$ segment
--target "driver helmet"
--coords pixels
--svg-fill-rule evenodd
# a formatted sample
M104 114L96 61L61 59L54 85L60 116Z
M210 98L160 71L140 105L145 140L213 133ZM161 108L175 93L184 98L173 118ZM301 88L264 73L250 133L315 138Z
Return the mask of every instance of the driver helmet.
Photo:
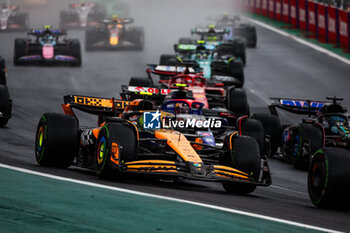
M117 23L121 20L119 20L119 16L116 14L115 13L112 17L112 21L114 22L118 22Z
M190 114L190 107L183 103L176 103L175 108L175 114Z
M226 12L224 12L223 15L222 20L225 21L229 19L228 17L228 13Z

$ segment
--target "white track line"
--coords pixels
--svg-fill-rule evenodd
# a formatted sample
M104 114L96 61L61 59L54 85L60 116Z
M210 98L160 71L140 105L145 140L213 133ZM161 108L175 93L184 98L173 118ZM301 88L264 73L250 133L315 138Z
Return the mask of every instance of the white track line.
M328 55L346 64L350 65L350 60L343 57L337 54L319 46L309 42L305 40L293 35L281 30L262 22L252 19L248 17L249 20L253 22L253 23L265 28L281 35L292 39L299 43L300 43L309 47L313 49Z
M22 168L12 166L0 163L0 167L24 173L53 179L57 180L70 182L83 185L116 191L137 195L142 196L156 198L164 200L174 201L175 202L189 204L202 207L218 210L231 213L236 214L247 216L280 223L299 227L314 230L325 232L332 232L336 233L340 232L324 228L314 226L281 219L275 218L243 211L222 207L192 201L164 196L147 193L131 190L120 188L104 185L94 183L85 181L68 178L58 176L30 170Z

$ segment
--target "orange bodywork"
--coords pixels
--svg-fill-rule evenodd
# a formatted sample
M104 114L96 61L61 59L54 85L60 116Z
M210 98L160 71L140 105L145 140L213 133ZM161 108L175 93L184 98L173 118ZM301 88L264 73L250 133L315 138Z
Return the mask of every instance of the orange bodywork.
M111 161L116 164L119 165L119 148L118 144L113 142L112 144L111 153L112 151Z
M70 105L68 104L63 104L61 105L63 110L66 115L69 115L74 117L75 116L72 110Z
M199 155L198 155L184 135L176 131L160 129L160 130L155 131L155 137L159 139L167 139L167 144L176 152L187 162L202 163L202 161Z
M171 161L157 160L142 160L138 161L128 162L126 163L127 167L127 170L130 171L142 171L161 172L178 172L176 166L175 167L175 162Z
M110 45L117 46L119 43L119 37L117 36L111 36L109 41Z

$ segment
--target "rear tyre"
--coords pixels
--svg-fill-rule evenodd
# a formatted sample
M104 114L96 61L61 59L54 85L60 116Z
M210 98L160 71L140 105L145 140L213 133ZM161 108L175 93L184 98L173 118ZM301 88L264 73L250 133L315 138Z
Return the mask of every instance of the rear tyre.
M243 65L241 61L233 60L232 60L229 65L230 69L230 74L237 79L238 79L239 83L235 86L241 88L244 84L244 69Z
M264 130L265 135L266 135L270 136L271 146L271 150L269 155L268 153L268 156L272 156L276 154L278 148L281 144L282 134L281 125L280 121L278 117L274 115L263 113L254 113L251 118L258 120L262 123ZM266 149L265 152L267 152Z
M76 61L71 62L71 66L81 66L82 62L81 53L81 48L79 40L75 39L72 39L69 45L69 51L70 55L77 59L76 60Z
M346 210L350 209L350 198L349 200L350 192L350 154L349 150L338 148L326 148L319 149L313 156L308 173L308 192L311 200L314 205L320 208L329 208Z
M38 125L36 133L35 147L35 151L36 159L39 164L43 166L49 166L65 168L71 165L74 158L78 153L79 147L79 142L78 123L74 117L62 114L52 113L45 113L41 118Z
M119 169L119 165L127 162L136 160L137 139L135 130L132 125L127 123L113 122L108 122L108 120L106 124L101 130L97 142L95 152L95 169L96 173L100 178L105 179L112 179L118 177Z
M12 108L12 102L10 99L9 90L8 92L8 87L3 85L0 85L0 111L3 115L2 119L1 117L0 120L0 126L5 126L8 122L8 121L11 116Z
M295 167L299 169L306 170L309 168L311 157L317 150L323 147L324 136L321 128L311 123L302 123L298 128L296 135L294 139L294 148L292 149L292 153L291 158Z
M257 120L243 117L237 120L237 127L242 135L246 135L251 137L255 139L259 146L260 151L263 152L265 151L265 137L264 128L261 122Z
M257 35L256 28L253 26L249 26L246 28L246 32L245 35L246 33L247 46L252 48L256 48L257 44Z
M6 83L7 80L6 79L6 70L5 72L6 66L5 61L1 56L0 58L0 85L6 85L7 81Z
M129 86L135 86L148 87L152 87L153 85L152 81L148 78L136 77L132 77L129 82Z
M180 38L178 42L180 44L194 44L194 40L191 38Z
M176 56L174 55L161 55L159 63L161 65L173 66L178 65L179 61L178 61Z
M26 56L27 46L27 44L26 39L15 39L14 50L14 55L13 62L14 60L14 65L22 65L25 64L21 61L20 60L21 57Z
M223 160L223 164L235 168L252 176L256 180L258 180L260 172L260 152L259 147L255 139L247 136L235 136L231 137L226 137L225 144L226 148L229 148L228 143L230 143L229 138L231 138L232 150L228 150ZM227 181L222 184L224 188L227 192L232 193L245 194L253 192L256 188L256 184L243 183L231 182Z
M235 88L231 87L233 88L229 88L227 92L228 94L227 98L228 100L228 109L239 116L248 115L249 115L249 107L246 93L244 89L240 88Z

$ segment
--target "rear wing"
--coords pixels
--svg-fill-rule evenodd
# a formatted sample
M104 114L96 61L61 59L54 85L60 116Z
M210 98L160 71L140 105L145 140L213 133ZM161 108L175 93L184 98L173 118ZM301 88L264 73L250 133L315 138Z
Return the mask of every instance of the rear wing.
M282 98L270 98L271 104L268 106L270 111L272 115L278 115L277 110L277 108L293 113L297 114L306 115L316 115L320 108L324 106L324 105L331 104L332 103L327 101L309 100L298 99Z
M84 4L75 3L71 3L73 4L69 4L69 8L72 9L79 8L83 6L92 8L93 7L96 5L93 3L87 3L83 5Z
M137 99L146 99L152 101L156 105L160 105L168 94L173 90L169 89L152 87L131 86L126 85L122 85L121 87L122 91L121 91L120 95L123 100L126 100L131 101Z
M203 36L212 34L219 35L229 34L231 32L225 28L194 28L191 30L191 34L193 34Z
M149 67L146 71L149 76L152 74L154 74L164 76L174 76L182 74L197 74L200 72L198 71L192 67L187 65L188 66L175 66L157 65L148 65Z
M134 19L132 18L120 18L118 22L116 23L120 24L124 24L122 25L134 23ZM113 22L113 20L109 19L105 19L104 18L103 23L108 24Z
M33 29L31 30L26 34L28 35L37 36L35 37L40 37L44 35L45 30L37 29ZM66 30L58 29L54 29L56 30L51 30L51 34L54 36L60 36L67 35L67 31Z
M72 116L76 117L71 108L79 109L78 110L92 114L102 116L117 116L122 113L127 106L131 103L130 101L118 100L111 98L106 98L86 96L74 95L65 95L64 98L64 103L62 106L65 113Z

